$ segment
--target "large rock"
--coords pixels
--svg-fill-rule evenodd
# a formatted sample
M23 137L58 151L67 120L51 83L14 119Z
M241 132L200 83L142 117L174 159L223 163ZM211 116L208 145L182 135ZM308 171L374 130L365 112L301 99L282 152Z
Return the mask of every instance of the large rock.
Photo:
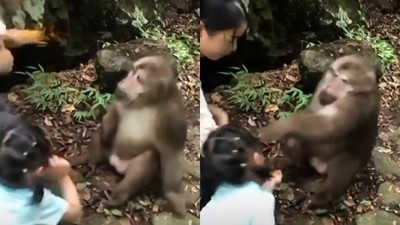
M378 147L373 150L372 155L372 159L377 170L379 172L386 175L387 176L395 176L400 177L400 168L398 162L397 162L393 160L389 153L391 152L390 150L382 148L383 147Z
M400 188L396 185L389 182L384 182L379 186L378 193L382 202L382 204L387 205L399 205L400 203L400 196L399 192Z
M172 213L164 212L159 214L153 216L153 217L152 221L154 225L200 225L200 223L199 218L197 218L191 214L187 213L184 218L179 218L175 216Z
M284 0L280 1L262 0L245 0L244 3L248 10L249 31L245 40L239 42L238 53L243 62L248 68L257 67L266 67L263 69L279 66L282 60L286 61L297 55L300 49L304 47L304 40L312 42L328 42L337 39L343 32L334 24L338 19L339 11L343 10L352 21L356 23L359 21L358 12L360 9L360 4L358 0L341 0L337 1L331 0L310 0L300 1Z
M369 46L366 42L345 39L341 39L333 42L317 45L314 46L302 51L299 58L299 69L301 77L301 81L300 82L304 88L305 91L312 92L321 78L324 68L338 57L351 54L360 54L364 56L374 66L379 78L382 74L382 65L381 61L379 57L375 52L373 48Z
M146 39L137 39L129 42L110 45L97 52L95 60L95 66L99 82L103 90L110 92L114 91L117 84L122 78L126 76L129 71L133 69L133 64L136 60L145 56L156 55L163 55L170 59L171 65L177 69L177 59L170 52L165 43L158 41Z
M356 219L356 224L359 225L389 225L400 224L400 217L396 216L395 214L389 213L385 211L380 210L376 210L376 211L369 212L364 214L358 215Z

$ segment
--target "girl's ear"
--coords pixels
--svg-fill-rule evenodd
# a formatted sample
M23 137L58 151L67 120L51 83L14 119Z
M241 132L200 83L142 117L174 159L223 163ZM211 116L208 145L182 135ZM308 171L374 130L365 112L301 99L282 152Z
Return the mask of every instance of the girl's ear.
M254 162L258 165L260 165L264 164L265 160L265 158L261 153L257 152L256 152L254 153L253 154L253 158Z
M203 32L206 32L204 24L201 20L200 23L199 27L200 31L199 29L200 38L204 35Z
M38 168L37 168L35 172L35 173L39 173L43 171L43 167L42 166Z

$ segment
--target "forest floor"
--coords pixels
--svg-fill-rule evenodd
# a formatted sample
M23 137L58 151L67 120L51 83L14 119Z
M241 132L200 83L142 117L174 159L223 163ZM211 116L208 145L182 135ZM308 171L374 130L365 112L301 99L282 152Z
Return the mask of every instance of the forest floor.
M359 173L354 184L349 190L341 204L330 210L319 210L313 211L307 210L304 203L307 196L301 189L298 183L303 182L307 171L290 170L285 173L282 185L275 192L278 202L278 210L280 214L276 219L284 224L296 225L309 224L327 225L340 224L359 224L360 216L379 208L399 216L400 209L398 205L388 207L383 205L380 196L385 195L379 186L386 181L393 183L395 192L400 193L399 180L400 153L399 149L400 143L400 88L400 62L396 61L389 69L385 70L379 84L382 96L382 105L379 123L380 131L378 145L375 150L376 154L366 170ZM268 123L281 110L273 105L267 105L261 114L244 113L238 110L238 106L230 102L224 94L218 88L208 96L212 101L227 110L232 121L245 126L251 131L255 133L259 127ZM396 53L400 51L400 44L398 37L400 30L400 14L391 14L383 15L377 12L368 23L368 29L372 35L377 36L384 40L388 40L394 47ZM300 78L296 60L291 63L277 70L264 72L259 75L271 86L283 90L287 90L294 86ZM275 158L279 152L279 147L273 144L265 148L265 155L269 158ZM393 221L384 224L398 224L398 218Z
M179 86L182 91L188 111L189 124L188 139L185 151L185 192L189 201L188 214L184 221L174 220L170 213L158 213L164 211L158 201L161 197L159 185L150 188L141 193L124 206L117 209L108 209L104 207L104 203L109 197L110 189L120 178L113 171L106 167L99 167L94 173L87 177L88 167L84 166L73 171L72 175L77 183L77 187L81 197L85 212L84 218L81 224L90 225L120 225L159 224L198 224L199 210L199 123L198 107L199 103L198 93L199 87L199 57L198 55L181 69L179 79ZM40 111L27 101L26 85L18 85L8 95L9 101L21 116L44 129L46 134L50 140L56 154L70 158L85 152L91 133L99 126L99 120L86 120L76 121L71 113L74 106L64 105L58 113L44 112ZM70 87L82 90L93 84L97 77L94 67L94 63L90 61L76 69L55 74L56 79ZM168 27L168 32L172 32L179 36L183 33L197 38L198 20L194 14L178 14L168 16L173 27Z

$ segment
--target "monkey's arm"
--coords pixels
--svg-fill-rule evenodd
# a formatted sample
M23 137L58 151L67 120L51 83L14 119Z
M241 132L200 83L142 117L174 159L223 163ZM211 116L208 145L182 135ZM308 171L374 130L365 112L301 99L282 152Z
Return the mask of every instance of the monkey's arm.
M277 121L261 129L259 133L259 136L262 142L267 143L274 140L279 140L291 133L297 134L308 139L325 140L330 140L339 138L345 136L347 136L348 132L353 131L359 124L364 122L370 114L371 109L367 107L365 103L358 98L349 96L342 100L338 101L334 104L329 105L314 113L304 112L300 112L286 119Z
M107 113L103 116L102 123L100 129L99 138L101 143L106 146L110 146L114 140L117 130L120 119L120 114L118 106L118 102L115 102L108 107Z
M182 214L186 211L184 193L182 184L183 180L183 168L182 164L183 152L187 136L187 128L188 126L186 116L182 113L172 111L165 114L163 118L159 121L161 122L156 129L157 133L155 143L156 148L160 150L160 160L164 192L166 197L176 212Z

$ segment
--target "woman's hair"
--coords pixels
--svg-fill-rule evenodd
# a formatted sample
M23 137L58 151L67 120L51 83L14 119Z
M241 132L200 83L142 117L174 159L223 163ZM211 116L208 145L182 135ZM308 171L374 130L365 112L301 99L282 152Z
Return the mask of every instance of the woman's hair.
M211 132L203 145L205 173L203 175L210 179L213 179L218 185L222 183L227 183L235 185L240 185L250 179L247 172L249 171L253 173L258 177L264 180L271 178L271 168L267 165L258 165L248 164L250 157L253 157L253 153L257 152L260 143L258 139L253 136L249 131L239 126L231 124L227 124Z
M6 128L0 131L0 141L1 145L0 150L0 178L2 183L13 188L20 188L28 186L33 189L33 195L32 200L33 204L37 204L41 202L44 194L44 190L43 181L38 177L33 176L28 178L27 172L33 172L40 167L44 167L48 166L51 155L51 149L49 141L45 137L44 132L38 127L19 120L15 122L12 126Z
M240 0L201 0L200 7L200 19L203 23L206 30L210 33L228 30L237 28L241 24L247 20L244 6Z

